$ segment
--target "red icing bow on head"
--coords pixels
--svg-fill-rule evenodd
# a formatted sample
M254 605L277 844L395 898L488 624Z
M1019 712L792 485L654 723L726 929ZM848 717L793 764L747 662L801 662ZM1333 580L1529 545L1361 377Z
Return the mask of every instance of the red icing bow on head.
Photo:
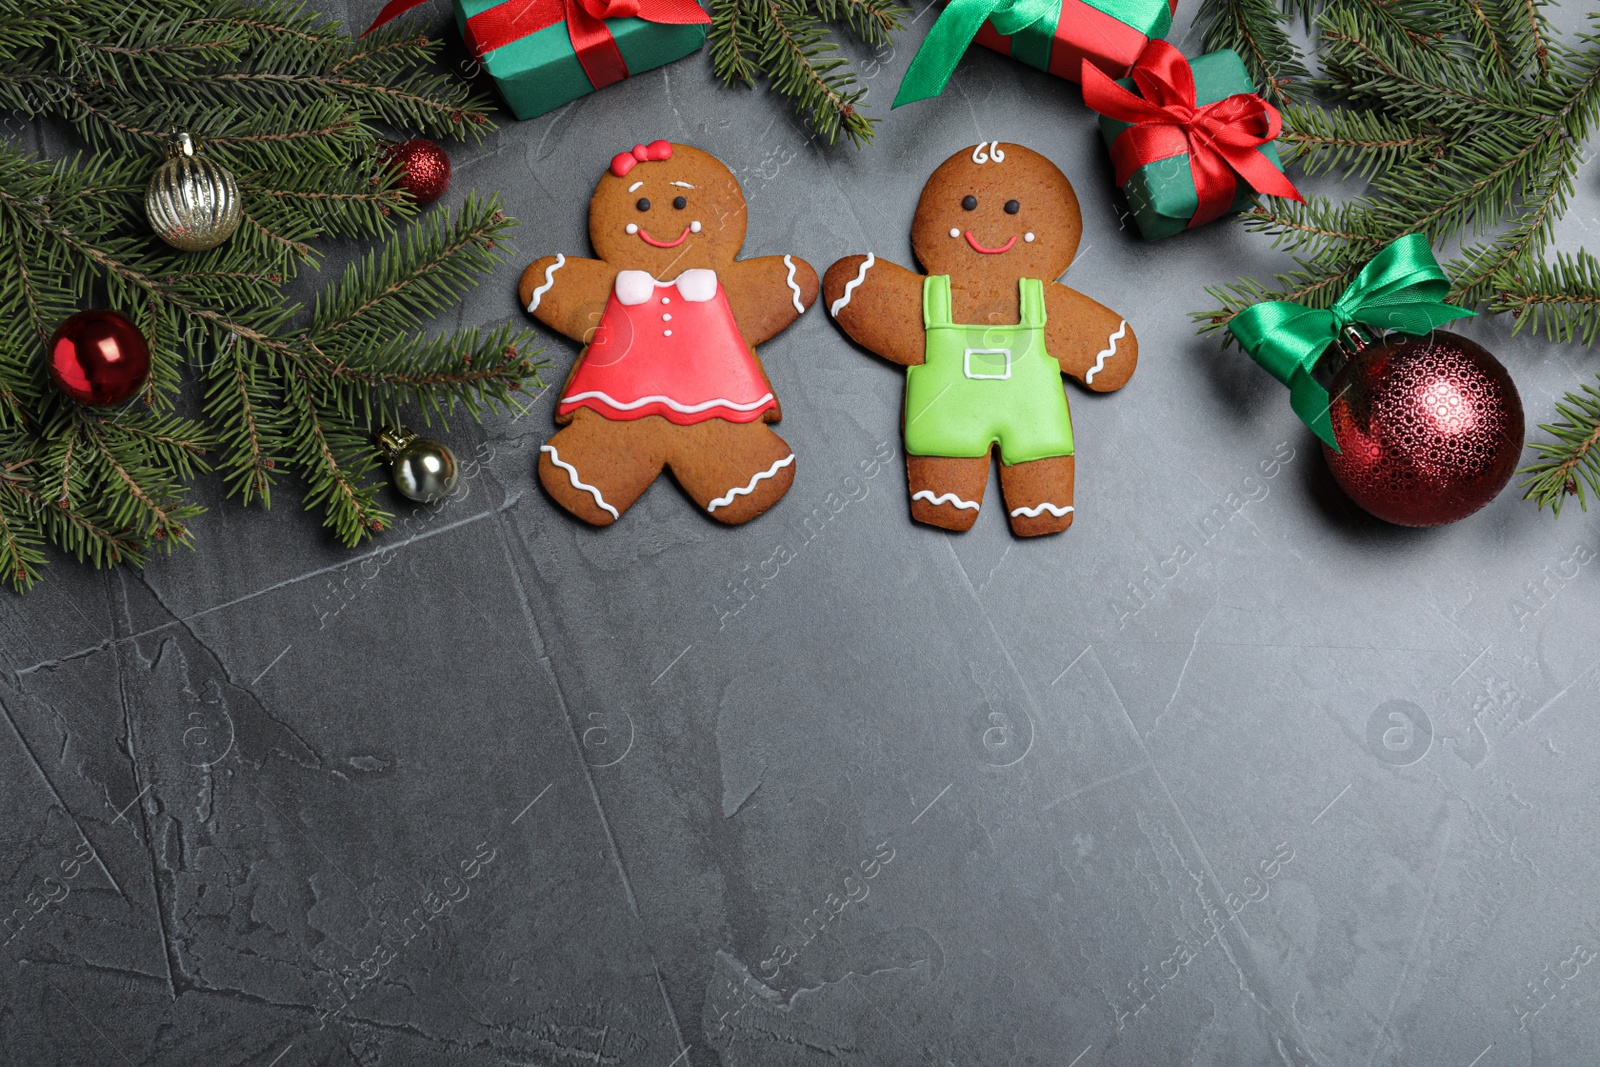
M669 160L672 156L672 145L664 140L656 140L647 145L636 145L631 151L618 154L612 160L610 166L611 173L620 178L625 176L640 162Z
M1192 69L1180 52L1166 41L1152 40L1129 73L1143 96L1135 95L1088 62L1083 63L1082 80L1084 102L1097 113L1132 125L1116 138L1111 149L1118 187L1125 185L1136 169L1149 163L1188 153L1199 205L1188 226L1192 228L1214 220L1231 208L1241 178L1257 192L1304 201L1295 186L1257 149L1277 137L1281 129L1280 112L1255 93L1240 93L1206 105L1198 105Z

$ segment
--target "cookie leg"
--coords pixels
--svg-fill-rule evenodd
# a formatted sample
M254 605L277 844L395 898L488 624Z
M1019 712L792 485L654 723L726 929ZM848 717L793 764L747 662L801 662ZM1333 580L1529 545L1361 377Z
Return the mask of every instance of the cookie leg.
M668 457L668 465L684 490L715 520L730 525L744 523L763 513L786 493L794 481L795 456L787 443L764 422L732 423L717 418L683 428Z
M649 425L654 422L666 425L665 420L650 418L626 422L613 422L588 409L575 411L571 423L541 446L538 462L539 479L552 498L573 515L593 525L606 526L617 520L657 477L663 465L657 436L661 428Z
M917 521L958 532L968 530L976 521L989 475L990 460L988 456L976 458L952 458L908 455L906 461L912 516Z
M1001 486L1012 530L1017 536L1028 537L1060 532L1072 525L1074 513L1073 503L1075 462L1073 456L1061 456L1001 467Z

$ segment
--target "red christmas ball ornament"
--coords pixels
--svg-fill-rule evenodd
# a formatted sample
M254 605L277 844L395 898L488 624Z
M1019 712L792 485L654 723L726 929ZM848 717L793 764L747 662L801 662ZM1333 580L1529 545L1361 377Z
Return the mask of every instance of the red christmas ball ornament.
M427 205L437 200L448 190L451 174L451 165L448 156L437 144L421 137L387 145L382 151L384 159L400 171L400 185L420 204Z
M1481 509L1505 487L1515 471L1524 442L1524 413L1518 392L1503 366L1485 349L1464 337L1438 330L1424 336L1393 335L1382 342L1352 345L1332 382L1329 415L1339 452L1324 445L1324 455L1335 480L1358 505L1378 518L1403 526L1426 527L1455 522Z
M56 386L70 398L85 405L105 406L119 403L134 395L145 384L150 367L148 342L134 323L122 314L109 309L95 309L73 315L59 326L49 342L49 369Z

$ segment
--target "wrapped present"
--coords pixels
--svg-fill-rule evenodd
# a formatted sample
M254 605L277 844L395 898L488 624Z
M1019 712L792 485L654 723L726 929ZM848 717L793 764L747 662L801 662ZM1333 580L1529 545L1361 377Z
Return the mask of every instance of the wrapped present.
M513 114L520 120L542 115L595 90L691 54L702 47L710 19L694 0L454 0L455 17L468 49L481 61ZM419 4L424 0L390 0L367 32Z
M940 94L969 45L975 42L1068 80L1078 81L1085 61L1114 78L1124 77L1150 41L1166 37L1177 0L949 0L914 58L894 100L895 107Z
M1156 241L1247 207L1257 192L1301 201L1301 194L1285 176L1273 141L1282 129L1279 111L1253 92L1253 85L1239 55L1223 49L1189 61L1164 40L1151 43L1126 80L1114 81L1087 63L1082 72L1085 103L1099 114L1102 134L1112 156L1117 183L1124 191L1143 238Z

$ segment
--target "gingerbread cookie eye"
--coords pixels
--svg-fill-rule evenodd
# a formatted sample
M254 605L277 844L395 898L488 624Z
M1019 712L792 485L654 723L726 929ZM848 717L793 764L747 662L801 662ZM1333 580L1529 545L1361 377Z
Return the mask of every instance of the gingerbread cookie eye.
M975 210L978 206L978 202L975 196L969 194L963 198L961 205L964 210L969 211Z
M647 198L641 197L636 204L637 209L642 212L648 212L651 208L651 201Z
M1016 215L1020 210L1020 203L1014 199L1006 202L1004 206L1004 210L1007 214Z
M673 202L673 208L680 210L685 209L687 205L687 201L685 197L680 195L675 198Z

